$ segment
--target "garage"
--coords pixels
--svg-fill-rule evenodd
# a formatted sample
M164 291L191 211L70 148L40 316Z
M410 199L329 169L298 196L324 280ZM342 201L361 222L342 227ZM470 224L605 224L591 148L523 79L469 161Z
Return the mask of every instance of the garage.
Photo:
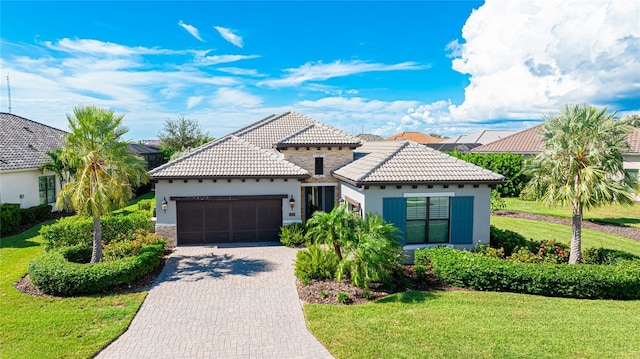
M220 243L258 242L279 242L279 230L282 225L282 199L288 197L284 195L269 195L267 196L223 196L180 198L175 198L177 207L177 245L190 245Z

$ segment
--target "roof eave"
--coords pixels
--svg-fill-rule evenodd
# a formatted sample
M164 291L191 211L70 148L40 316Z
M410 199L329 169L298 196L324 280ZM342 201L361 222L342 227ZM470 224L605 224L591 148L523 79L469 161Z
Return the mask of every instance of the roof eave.
M206 175L199 175L177 176L157 176L151 175L151 180L164 180L197 179L266 179L275 178L282 179L286 178L287 179L291 178L296 179L306 179L312 176L308 174L303 175L241 175L219 175L214 176Z
M278 143L273 146L277 149L281 149L291 147L348 147L352 149L362 146L362 143L356 143L358 144L350 143L294 143L284 144Z

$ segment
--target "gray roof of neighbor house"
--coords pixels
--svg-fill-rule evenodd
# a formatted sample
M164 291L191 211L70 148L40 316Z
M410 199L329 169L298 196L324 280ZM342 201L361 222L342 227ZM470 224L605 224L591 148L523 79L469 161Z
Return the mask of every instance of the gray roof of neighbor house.
M311 177L308 171L284 159L282 154L275 149L290 146L318 146L323 145L356 147L360 145L360 140L344 132L295 112L288 112L280 115L272 115L210 143L206 144L175 160L153 169L150 173L153 179L185 178L189 177L202 178L263 178L267 177L304 178Z
M132 152L136 152L134 153L142 155L147 154L162 154L163 152L157 148L146 145L136 144L137 143L132 143L127 145L127 148Z
M45 152L60 148L64 145L64 139L67 132L9 113L0 113L0 171L9 170L35 169L50 159Z
M480 130L468 135L461 135L446 139L441 143L477 143L483 145L493 142L511 135L517 132L513 130Z
M543 140L539 133L543 124L540 124L530 128L513 134L509 136L491 143L472 149L471 152L478 153L504 153L508 152L518 154L536 154L543 151ZM640 128L632 128L629 133L625 136L631 148L624 153L640 154Z
M362 133L355 136L357 137L364 141L380 141L384 139L381 136L373 134Z
M260 148L235 135L229 135L206 144L175 160L151 170L150 174L154 179L171 178L256 178L273 177L304 178L309 177L309 172L288 161L284 160L280 154L274 150Z
M355 185L403 183L501 183L505 178L501 175L437 151L426 146L409 141L381 141L379 142L368 142L358 149L354 162L348 164L333 172L334 176Z
M481 146L481 143L448 143L440 142L442 143L437 143L425 144L429 147L437 150L441 152L451 152L456 151L460 153L468 153L474 148Z

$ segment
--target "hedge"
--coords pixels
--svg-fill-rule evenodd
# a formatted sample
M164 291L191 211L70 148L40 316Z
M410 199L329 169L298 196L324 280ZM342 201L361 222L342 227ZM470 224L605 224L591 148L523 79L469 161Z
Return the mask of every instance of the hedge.
M89 217L72 216L61 219L55 223L41 228L40 233L46 242L45 249L48 250L81 244L92 246L93 240L93 219ZM105 245L112 240L116 240L125 233L132 232L137 229L151 230L152 224L149 211L137 211L126 215L120 214L105 216L101 216L102 232L102 240Z
M484 256L479 253L466 252L450 248L438 247L416 250L414 262L418 265L429 265L438 279L449 285L488 291L504 291L548 296L587 299L640 299L640 261L626 261L617 265L596 265L540 264L520 263Z
M153 271L160 264L160 259L164 252L164 244L148 245L137 255L110 262L104 262L92 264L81 264L68 261L61 251L51 251L35 258L29 265L29 275L32 282L41 292L59 296L69 296L100 293L119 285L131 282Z
M23 225L40 222L48 219L52 218L52 206L47 204L42 204L35 206L21 209L21 224Z
M505 153L484 154L474 153L466 153L450 152L448 154L481 167L503 175L506 183L496 185L496 190L504 197L518 197L530 178L523 173L524 160L524 156L519 154Z
M0 204L0 234L5 234L12 233L20 227L21 221L20 204L10 203Z

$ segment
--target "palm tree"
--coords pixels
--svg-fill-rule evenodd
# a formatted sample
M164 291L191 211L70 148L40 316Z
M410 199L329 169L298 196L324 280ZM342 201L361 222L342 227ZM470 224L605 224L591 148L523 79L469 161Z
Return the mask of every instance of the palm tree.
M50 161L43 163L39 166L39 170L44 173L47 170L55 173L58 177L61 187L65 184L70 176L74 174L75 169L71 168L67 162L62 159L62 149L57 148L51 151L46 151L45 153L50 159Z
M572 233L569 263L573 264L582 262L581 245L581 223L584 210L612 203L633 204L632 186L633 181L629 174L624 171L622 153L630 146L623 137L629 128L623 123L614 119L615 113L608 112L606 107L600 109L585 105L565 105L556 116L545 117L546 122L541 129L544 142L544 151L534 158L526 170L533 176L526 189L534 198L548 205L572 205Z
M354 240L356 221L354 214L347 209L347 204L334 207L332 211L328 213L320 211L315 212L313 216L307 223L308 234L318 242L323 242L333 247L340 261L343 259L341 248L348 242Z
M147 177L144 160L128 151L127 144L121 137L129 130L121 126L124 115L116 115L113 111L91 106L74 108L73 116L67 115L70 128L62 153L62 159L78 170L73 180L65 184L57 198L57 205L64 205L66 201L81 215L93 216L94 226L93 247L91 263L102 261L102 249L100 217L111 210L115 206L123 207L132 196L132 184L137 185L146 181Z

